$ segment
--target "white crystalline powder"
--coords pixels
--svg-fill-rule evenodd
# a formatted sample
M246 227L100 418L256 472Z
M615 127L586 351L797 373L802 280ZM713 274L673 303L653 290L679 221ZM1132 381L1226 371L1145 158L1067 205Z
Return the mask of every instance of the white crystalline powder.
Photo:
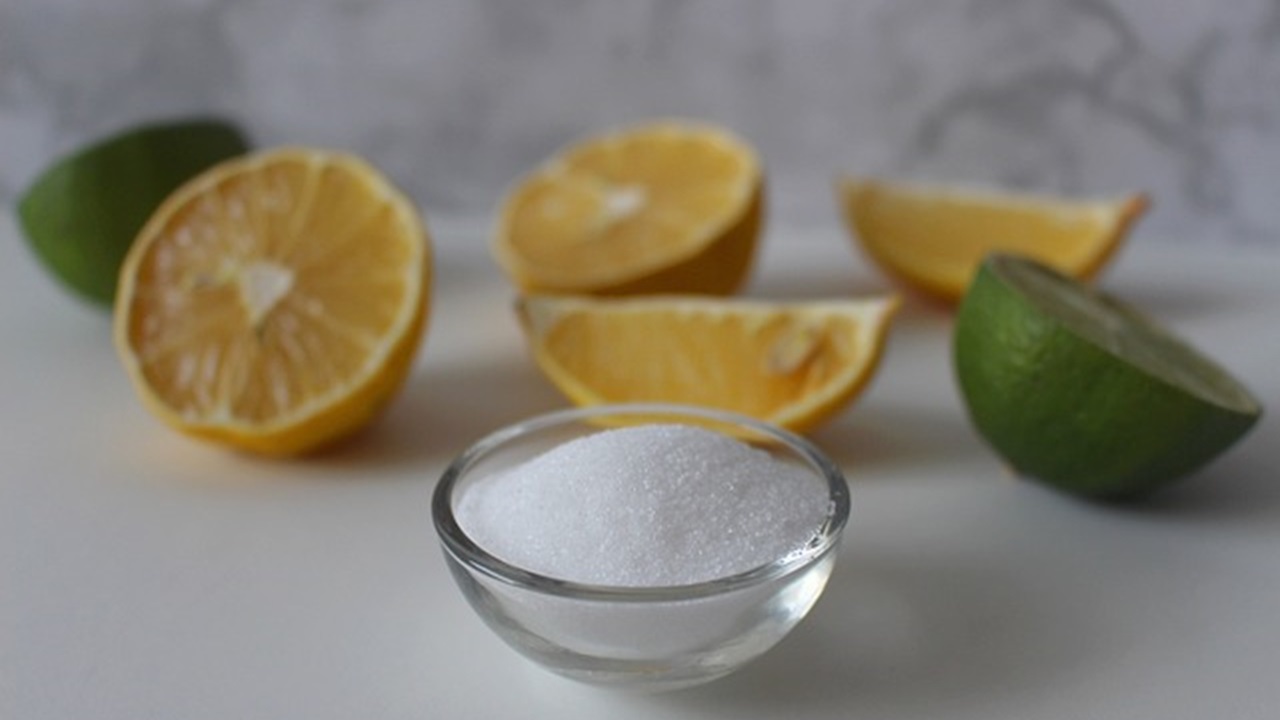
M467 487L455 508L460 528L491 555L536 573L574 582L633 587L689 584L728 576L774 561L804 546L814 537L830 510L826 481L816 474L778 460L766 452L719 433L686 425L647 425L604 431L565 443L525 463Z

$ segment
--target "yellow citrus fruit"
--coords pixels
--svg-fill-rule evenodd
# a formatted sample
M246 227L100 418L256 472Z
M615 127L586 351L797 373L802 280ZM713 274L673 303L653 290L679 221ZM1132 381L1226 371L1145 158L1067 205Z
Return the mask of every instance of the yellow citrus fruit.
M672 121L647 124L588 138L565 149L517 183L505 197L492 247L494 258L521 291L596 294L687 293L726 295L738 290L749 274L761 225L763 172L754 150L744 141L721 128L710 125Z
M734 300L688 296L659 296L640 298L532 295L518 301L518 314L538 366L569 399L580 405L639 402L679 403L735 411L797 431L811 429L849 404L872 378L879 364L890 323L899 304L896 296L856 300L785 302Z
M861 178L844 178L836 188L848 228L874 262L911 287L948 302L959 301L983 258L991 252L1025 255L1076 279L1087 280L1096 274L1114 254L1136 221L1149 205L1146 195L1136 194L1112 200L1076 201L1053 197L982 190L911 185Z
M244 156L210 168L172 193L145 224L122 265L115 315L115 340L121 359L143 400L160 418L181 431L265 454L288 455L312 450L362 427L393 395L408 374L426 322L431 276L431 243L415 207L379 173L357 157L313 149L288 148Z

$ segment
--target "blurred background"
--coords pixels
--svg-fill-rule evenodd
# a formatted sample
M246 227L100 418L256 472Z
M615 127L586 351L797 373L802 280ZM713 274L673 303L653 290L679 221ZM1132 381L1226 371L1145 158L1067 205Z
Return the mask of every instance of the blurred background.
M769 171L772 229L839 227L830 181L845 172L1096 196L1146 189L1157 202L1134 239L1146 243L1280 246L1280 0L632 0L626 3L562 0L0 0L0 200L7 206L49 161L78 145L140 121L213 112L240 120L260 146L299 142L356 151L388 173L424 207L430 221L487 223L508 183L562 145L586 133L657 116L699 117L729 125L757 146Z

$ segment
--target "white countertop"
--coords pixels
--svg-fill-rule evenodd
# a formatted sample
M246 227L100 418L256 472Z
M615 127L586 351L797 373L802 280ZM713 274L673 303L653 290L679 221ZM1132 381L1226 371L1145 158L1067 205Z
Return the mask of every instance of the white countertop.
M811 437L843 465L851 485L854 511L833 580L813 613L775 649L733 676L686 692L643 697L595 689L547 674L505 647L471 612L445 569L429 518L429 494L446 462L473 440L504 424L566 404L528 362L510 308L511 293L473 231L437 227L438 278L432 321L416 372L387 415L357 440L321 458L290 462L259 460L196 443L161 427L137 402L111 347L108 316L74 301L43 274L7 217L0 221L0 332L4 348L0 379L0 717L18 720L177 718L651 718L1062 718L1274 718L1280 706L1280 449L1276 415L1280 413L1280 253L1253 248L1199 249L1134 238L1103 282L1214 355L1253 389L1271 411L1244 441L1206 469L1142 509L1089 506L1010 478L969 427L951 379L948 314L913 300L899 317L881 371L861 401ZM878 291L887 287L837 231L794 237L773 227L749 295L815 297Z

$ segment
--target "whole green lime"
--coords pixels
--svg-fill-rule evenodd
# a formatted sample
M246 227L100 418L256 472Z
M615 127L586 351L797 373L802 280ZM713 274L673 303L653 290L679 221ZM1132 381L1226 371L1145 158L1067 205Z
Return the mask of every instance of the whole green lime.
M20 223L32 249L47 268L67 286L92 301L109 306L114 297L119 268L137 233L158 205L182 183L217 162L245 153L250 147L243 133L232 123L217 119L197 119L165 122L138 127L107 138L65 156L46 169L22 195L17 206Z
M954 370L969 413L978 431L1017 473L1070 493L1101 500L1135 499L1162 487L1205 465L1244 435L1261 416L1261 404L1222 367L1127 304L1029 259L995 254L985 259L957 311L953 339Z

